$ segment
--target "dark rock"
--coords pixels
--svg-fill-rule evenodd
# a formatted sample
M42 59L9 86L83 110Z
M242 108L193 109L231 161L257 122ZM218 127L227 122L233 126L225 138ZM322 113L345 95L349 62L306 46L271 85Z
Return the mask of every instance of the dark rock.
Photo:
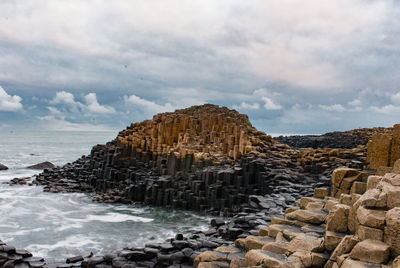
M0 163L0 170L8 170L8 167Z
M223 219L218 218L216 219L212 219L210 223L211 223L211 226L216 227L218 227L224 225L225 223Z
M26 168L33 169L38 169L38 170L51 168L55 168L55 165L50 162L46 161L35 165L29 166Z
M66 261L68 263L74 263L79 262L84 260L85 259L81 256L75 256L73 257L67 258Z
M175 239L178 240L183 240L184 238L183 234L178 233L177 235L176 233Z

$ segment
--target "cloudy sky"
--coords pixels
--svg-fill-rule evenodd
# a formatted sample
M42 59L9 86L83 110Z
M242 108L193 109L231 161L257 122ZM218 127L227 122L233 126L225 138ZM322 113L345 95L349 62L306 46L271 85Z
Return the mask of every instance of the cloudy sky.
M0 128L5 129L28 128L33 129L88 130L121 129L132 122L151 118L153 114L204 103L223 105L249 115L254 126L268 133L314 133L374 126L390 126L400 121L400 2L387 0L268 0L225 1L205 0L180 1L168 0L130 1L121 0L0 0Z

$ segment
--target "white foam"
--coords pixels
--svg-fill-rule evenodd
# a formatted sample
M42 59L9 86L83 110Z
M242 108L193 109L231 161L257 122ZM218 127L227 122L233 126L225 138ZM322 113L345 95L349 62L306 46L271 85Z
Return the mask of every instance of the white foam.
M128 221L139 222L145 222L143 223L151 222L154 220L152 219L136 216L123 214L110 212L104 215L89 215L87 216L87 220L92 221L111 222L124 222Z

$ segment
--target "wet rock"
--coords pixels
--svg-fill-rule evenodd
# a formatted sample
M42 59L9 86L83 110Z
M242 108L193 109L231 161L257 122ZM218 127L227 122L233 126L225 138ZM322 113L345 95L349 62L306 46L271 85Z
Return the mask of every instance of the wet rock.
M26 167L29 169L37 169L39 170L44 169L55 168L55 165L50 162L46 161L41 163L40 163L30 166Z
M85 259L81 256L75 256L73 257L67 258L66 261L68 263L74 263L79 262L84 260Z
M0 163L0 170L8 170L8 167Z

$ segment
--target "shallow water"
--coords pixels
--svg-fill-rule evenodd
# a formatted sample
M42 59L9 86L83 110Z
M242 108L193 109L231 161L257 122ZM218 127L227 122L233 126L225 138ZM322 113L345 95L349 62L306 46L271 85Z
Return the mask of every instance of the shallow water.
M24 168L30 165L45 161L50 161L58 166L74 160L83 154L88 154L92 145L110 140L115 137L116 133L95 133L81 132L65 133L59 132L23 133L0 133L0 163L7 165L10 169L6 171L0 171L0 239L8 244L31 251L36 256L43 256L49 261L61 261L68 257L92 252L98 254L109 252L129 246L143 246L148 242L160 242L179 232L186 233L191 229L206 229L210 218L186 211L177 211L161 208L115 204L92 203L87 195L78 193L58 194L42 192L42 187L30 186L9 186L6 182L15 177L31 176L38 172Z

